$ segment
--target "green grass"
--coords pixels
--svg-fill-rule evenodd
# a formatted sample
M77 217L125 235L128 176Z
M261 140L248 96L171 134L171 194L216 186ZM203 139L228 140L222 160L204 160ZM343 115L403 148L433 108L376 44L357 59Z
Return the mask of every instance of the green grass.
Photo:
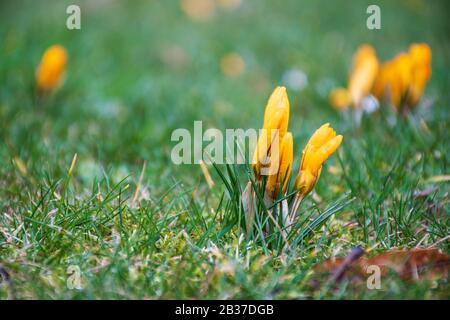
M448 5L445 1L380 1L383 29L372 32L365 27L367 6L374 1L285 1L277 6L270 1L247 1L235 11L219 9L209 22L193 22L182 13L178 1L93 2L89 1L23 1L1 1L0 17L0 263L10 274L16 298L59 299L136 298L242 298L259 299L304 298L450 298L448 282L404 282L394 277L382 280L382 290L357 289L345 283L338 289L310 287L311 267L329 257L346 254L357 244L373 253L395 248L428 247L436 243L441 250L450 254L449 236L449 182L436 181L433 177L450 174L450 114L449 110L450 56ZM344 204L343 196L353 200L337 211L286 254L260 243L245 241L235 212L226 207L235 204L218 174L210 167L216 186L210 191L197 165L174 166L170 159L172 131L177 128L193 129L193 120L204 120L204 127L231 128L260 128L266 100L275 86L281 84L284 71L297 67L308 75L308 85L303 91L288 90L291 106L290 130L294 134L295 174L299 167L301 150L314 130L327 121L345 138L339 152L326 163L314 195L308 197L301 209L302 217L326 215L334 204ZM331 88L345 85L354 50L364 41L373 45L382 61L391 58L414 42L428 42L433 51L433 75L423 98L433 104L391 124L386 105L380 112L364 117L359 128L331 108L326 98ZM67 47L70 56L65 84L46 101L37 101L34 88L34 71L45 48L57 42ZM224 76L220 69L220 57L231 51L240 53L246 64L245 72L235 79ZM82 9L82 30L69 32L65 27L65 6L78 2ZM185 51L184 64L166 65L162 57L167 47L175 45ZM76 265L80 267L83 290L69 290L67 268ZM245 168L234 166L234 186L245 186ZM427 198L415 198L413 192L431 187L436 188ZM26 176L19 171L16 158L24 161L28 171ZM0 298L10 296L8 284L0 285ZM73 173L68 172L75 153L78 159ZM133 202L138 184L141 190Z

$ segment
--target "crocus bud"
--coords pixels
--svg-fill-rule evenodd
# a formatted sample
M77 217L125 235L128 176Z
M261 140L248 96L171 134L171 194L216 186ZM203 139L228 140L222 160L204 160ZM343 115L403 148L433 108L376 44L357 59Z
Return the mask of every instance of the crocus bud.
M313 134L303 152L300 170L295 182L295 187L299 194L302 198L308 194L313 189L319 178L323 163L335 152L342 142L342 135L336 135L336 132L327 124L323 125Z
M263 129L257 143L253 157L252 168L258 180L262 174L261 169L267 165L270 160L270 156L271 144L275 139L282 140L287 131L289 116L289 102L285 87L277 87L271 95L266 106L264 117Z

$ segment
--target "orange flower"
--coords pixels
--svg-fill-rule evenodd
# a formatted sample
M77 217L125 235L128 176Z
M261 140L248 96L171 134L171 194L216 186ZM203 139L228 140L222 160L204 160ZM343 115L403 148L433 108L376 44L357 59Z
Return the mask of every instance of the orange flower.
M41 60L36 72L36 79L37 87L42 91L50 91L56 88L60 83L62 79L67 61L67 53L65 48L59 45L53 45L46 50Z
M372 90L372 94L379 100L381 100L386 95L385 92L390 84L393 73L394 68L393 67L393 61L389 61L382 64L374 85L373 89Z
M261 175L261 169L268 166L270 159L269 160L271 146L274 140L278 138L281 142L287 131L289 116L289 108L290 110L289 102L285 87L277 87L273 92L268 101L265 111L263 129L257 143L253 158L252 167L258 180Z

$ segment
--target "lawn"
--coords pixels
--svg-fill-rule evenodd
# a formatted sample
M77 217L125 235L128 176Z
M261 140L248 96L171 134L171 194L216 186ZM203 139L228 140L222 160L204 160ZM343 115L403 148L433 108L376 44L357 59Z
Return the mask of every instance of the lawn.
M361 299L450 299L447 277L440 277L431 281L403 280L393 273L381 279L381 290L371 290L347 280L332 286L328 281L312 286L313 266L331 257L347 256L354 247L361 246L369 257L392 249L437 248L449 255L450 117L450 77L449 4L445 1L272 1L268 0L214 1L215 7L190 11L178 1L51 1L13 0L0 2L0 264L3 276L0 286L0 298L39 299ZM291 105L289 127L294 139L294 172L298 171L302 149L315 129L328 121L344 139L340 149L324 165L318 185L302 204L300 216L313 218L330 212L329 217L309 231L287 251L245 238L237 213L228 208L233 196L222 180L236 178L235 185L245 187L245 166L207 166L215 185L210 189L199 165L176 165L171 161L172 131L180 127L192 131L195 119L203 121L203 128L261 128L268 95L279 85L286 85ZM419 106L406 116L397 115L382 101L379 111L363 115L360 123L331 107L328 96L332 89L346 85L355 50L364 42L373 45L381 62L390 59L414 42L426 42L432 49L432 75ZM55 43L65 47L69 55L64 83L48 96L39 96L35 84L35 71L45 49ZM81 30L66 29L66 6L77 3L81 9ZM381 30L368 30L366 8L375 2L381 9ZM289 80L287 74L294 69L298 83Z

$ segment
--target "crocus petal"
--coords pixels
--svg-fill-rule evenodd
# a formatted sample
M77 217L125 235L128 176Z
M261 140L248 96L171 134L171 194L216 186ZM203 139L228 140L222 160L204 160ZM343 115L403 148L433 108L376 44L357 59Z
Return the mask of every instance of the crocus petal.
M285 191L290 175L293 163L293 139L292 134L288 132L283 138L281 145L281 151L280 166L278 176L278 182L283 185L283 192Z
M273 152L271 155L271 161L278 161L278 168L277 173L269 176L267 182L266 189L268 194L271 199L274 199L282 184L282 191L284 194L291 171L293 160L293 141L292 134L288 132L283 138L280 144L279 153L278 158ZM276 150L277 148L273 149Z
M289 116L290 106L289 101L285 87L279 86L273 92L270 97L266 106L264 117L264 123L263 128L268 129L276 128L280 130L280 138L287 132ZM279 121L275 125L273 119L275 118ZM276 127L273 126L276 125Z
M332 90L329 97L329 101L332 106L336 109L339 110L343 110L347 109L350 104L351 104L352 98L349 91L347 89L343 88L335 88L337 89Z
M390 78L392 74L391 70L392 66L392 62L385 62L387 63L383 63L378 74L373 87L372 93L379 101L385 98L386 93L386 89L390 82Z
M331 128L329 123L326 123L316 130L313 134L308 142L308 144L313 146L317 148L319 147L334 137L336 134L333 128Z
M311 158L310 163L307 164L311 172L314 173L319 171L323 164L338 148L341 144L343 139L342 135L338 135L330 140L313 153L313 155Z

